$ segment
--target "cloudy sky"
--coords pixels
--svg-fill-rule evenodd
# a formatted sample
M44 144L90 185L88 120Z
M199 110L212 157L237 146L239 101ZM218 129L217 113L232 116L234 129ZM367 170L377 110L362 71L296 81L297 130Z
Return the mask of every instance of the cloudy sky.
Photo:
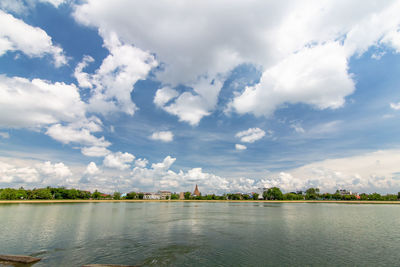
M202 192L251 192L261 187L278 186L286 192L314 187L330 192L343 188L361 192L400 192L400 2L387 0L264 1L164 0L157 1L103 0L74 1L70 0L0 0L0 187L19 187L62 186L110 192L153 191L160 189L175 191L192 191L196 183Z

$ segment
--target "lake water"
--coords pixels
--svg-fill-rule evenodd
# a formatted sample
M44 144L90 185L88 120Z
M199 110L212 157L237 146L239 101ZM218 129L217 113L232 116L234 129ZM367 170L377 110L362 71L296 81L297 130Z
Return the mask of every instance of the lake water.
M124 203L20 204L0 204L0 254L21 254L38 256L43 260L33 266L78 266L91 263L126 264L145 266L337 266L400 266L400 205L287 203L214 203L178 202L144 202Z

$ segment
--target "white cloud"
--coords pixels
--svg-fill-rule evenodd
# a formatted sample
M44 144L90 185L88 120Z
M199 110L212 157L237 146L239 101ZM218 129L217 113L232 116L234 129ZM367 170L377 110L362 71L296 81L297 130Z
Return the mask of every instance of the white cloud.
M124 153L120 152L115 152L117 153L112 153L107 155L104 159L103 163L106 167L118 169L123 170L130 168L130 163L132 163L135 158L135 156L127 152Z
M143 158L139 158L141 159L137 159L135 162L135 167L144 168L147 166L148 162L148 160Z
M28 0L25 2L21 0L1 0L0 3L0 9L4 10L5 11L14 13L19 14L24 14L28 13L29 9L33 9L39 3L48 3L52 5L57 8L62 4L66 2L66 0Z
M235 144L235 149L238 150L245 150L248 148L244 145L240 144Z
M85 56L82 62L77 65L74 75L81 87L92 88L92 95L89 101L88 111L106 114L110 112L120 111L128 114L132 116L137 108L131 99L131 92L134 88L135 83L139 80L145 79L152 68L156 67L158 63L151 54L133 46L121 43L115 34L111 33L104 36L104 44L110 53L103 61L101 65L94 74L89 74L82 71L89 63L95 61L89 56Z
M8 139L10 136L8 132L0 132L0 137L5 138L3 139Z
M28 79L17 77L10 78L0 74L0 126L8 128L37 127L61 121L74 121L85 117L85 104L81 101L78 89L75 85L56 82L57 83L51 83L47 81L39 79L28 80Z
M72 176L72 173L68 166L61 162L53 164L49 161L37 165L37 168L41 174L49 176L54 176L52 177L59 178L64 179L64 178Z
M289 126L297 133L301 133L300 134L306 133L305 132L304 128L299 124L301 123L293 123Z
M177 95L177 91L170 89L171 90L162 89L158 90L154 99L155 103L169 113L178 116L180 121L186 122L193 126L196 126L204 116L210 115L215 108L217 104L218 95L222 85L221 81L213 79L200 78L195 82L190 85L193 89L195 93L189 92L184 92L175 99L171 101L168 105L167 102Z
M94 60L91 56L85 55L80 63L78 63L76 67L74 72L74 76L78 82L79 86L83 88L92 88L93 86L90 75L87 73L83 72L83 69L87 67L89 63L94 62Z
M389 32L382 38L381 43L383 43L395 49L396 53L400 53L400 30L399 28L395 30L392 30Z
M72 173L68 166L61 162L53 164L49 161L39 163L25 162L21 167L21 164L11 164L0 160L0 184L34 184L44 186L54 185L58 185L65 182L67 183L72 181L71 179Z
M158 140L164 142L169 142L173 141L173 137L174 137L173 133L170 131L160 131L158 132L154 132L150 137L150 139L154 140Z
M307 47L281 61L280 63L266 70L263 74L259 83L253 86L246 87L242 94L234 98L229 106L239 113L253 113L258 116L262 115L269 116L280 106L286 103L296 104L297 103L305 103L320 109L332 108L333 109L344 106L346 96L351 94L355 89L351 76L347 71L348 68L346 55L343 46L336 42L332 42L311 47Z
M107 147L111 145L111 142L106 141L104 137L99 138L93 135L90 130L86 126L77 127L73 124L66 125L58 124L54 124L47 129L46 134L58 141L65 144L73 143L78 144L90 146L101 147Z
M39 2L46 3L48 3L52 5L57 8L62 4L67 2L67 0L39 0Z
M231 178L222 177L205 171L200 167L191 168L186 171L173 171L171 168L176 159L168 155L162 162L154 163L149 167L143 164L135 164L134 168L130 169L131 164L134 160L134 156L128 153L115 153L109 158L110 162L104 162L104 166L110 163L112 167L101 170L94 162L78 167L72 172L70 168L63 163L39 162L39 163L0 158L0 183L1 187L14 186L37 186L60 185L92 190L97 189L112 192L117 189L123 192L135 191L156 191L160 189L175 191L192 191L197 183L202 193L247 192L256 191L258 188L276 186L287 192L306 189L310 187L318 187L323 192L334 192L338 187L360 192L396 192L400 190L400 185L399 150L384 150L353 156L326 160L307 164L301 167L270 174L264 179L253 179L241 177ZM83 177L78 184L77 177Z
M172 158L171 156L167 156L163 161L164 162L157 163L153 163L151 167L156 170L168 170L171 166L176 160L176 158Z
M64 55L62 48L58 47L53 44L50 36L48 36L46 32L37 27L33 27L7 13L0 10L0 25L3 25L0 29L0 57L8 51L21 51L30 57L42 57L47 54L51 55L54 60L54 64L58 67L67 63L67 59Z
M103 127L101 120L94 116L86 117L87 104L82 101L78 89L74 84L54 83L39 79L30 80L18 77L7 77L0 74L0 127L9 128L46 128L46 134L56 140L65 144L73 143L81 145L83 154L89 156L104 156L109 153L107 147L112 144L103 137L97 137L92 133L101 132Z
M82 154L89 157L101 157L105 156L110 153L112 152L109 150L104 146L98 146L94 145L96 146L86 147L82 147L81 150ZM101 142L100 143L101 145Z
M19 167L0 161L0 183L16 183L21 182L30 183L39 181L39 174L37 170L33 168L29 167Z
M156 96L155 101L166 111L177 116L182 121L197 125L202 118L211 114L214 110L222 84L231 70L240 64L249 63L260 67L263 73L260 83L237 94L230 106L230 110L240 113L250 113L267 116L286 103L305 103L320 109L343 107L346 97L354 91L354 83L348 71L348 59L354 55L361 55L368 47L385 45L397 49L400 3L394 0L376 3L376 1L309 1L272 2L264 1L241 2L223 1L181 2L159 1L156 9L151 2L119 0L111 2L91 0L76 5L75 19L85 25L98 27L101 34L105 40L109 34L114 33L125 43L153 52L162 64L163 71L157 71L157 78L164 84L172 88L181 84L188 86L193 89L181 93L173 99ZM203 78L209 82L215 79L219 82L214 87L206 84L208 93L202 93ZM168 105L165 99L171 100Z
M241 139L240 140L240 141L246 143L252 143L258 140L259 140L265 136L265 131L264 131L259 128L249 128L248 130L239 132L234 136Z
M395 110L400 110L400 103L390 103L390 107Z
M399 174L400 170L399 166L400 159L398 150L386 150L362 154L356 156L332 159L307 164L301 167L276 174L272 178L268 178L262 181L263 185L267 187L272 186L277 186L287 191L305 189L312 187L318 187L324 192L333 192L339 188L344 188L355 191L370 192L378 191L385 192L392 192L394 187L398 190L400 186Z
M162 88L157 90L156 94L154 98L154 102L158 107L162 107L174 98L176 98L179 94L176 90L172 89L169 87L164 87Z
M87 166L86 171L85 169L85 174L92 175L96 175L101 173L100 169L97 167L96 163L92 162L90 162Z
M4 0L0 1L0 9L1 9L8 12L12 12L17 14L21 14L27 12L27 8L24 4L22 0Z

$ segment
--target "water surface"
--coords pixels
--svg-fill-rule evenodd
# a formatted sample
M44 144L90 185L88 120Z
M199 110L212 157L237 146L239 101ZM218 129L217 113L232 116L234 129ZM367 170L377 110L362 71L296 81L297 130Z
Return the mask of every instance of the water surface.
M21 254L38 256L44 259L33 267L46 266L78 266L91 263L127 264L146 266L322 266L398 266L400 262L400 205L356 205L324 203L256 203L139 202L131 203L67 203L45 204L0 204L0 254Z

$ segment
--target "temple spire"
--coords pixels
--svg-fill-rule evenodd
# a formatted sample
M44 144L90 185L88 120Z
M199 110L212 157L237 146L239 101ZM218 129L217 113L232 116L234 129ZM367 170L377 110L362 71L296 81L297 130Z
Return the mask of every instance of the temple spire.
M193 194L195 196L200 196L201 194L198 188L197 183L194 191Z

